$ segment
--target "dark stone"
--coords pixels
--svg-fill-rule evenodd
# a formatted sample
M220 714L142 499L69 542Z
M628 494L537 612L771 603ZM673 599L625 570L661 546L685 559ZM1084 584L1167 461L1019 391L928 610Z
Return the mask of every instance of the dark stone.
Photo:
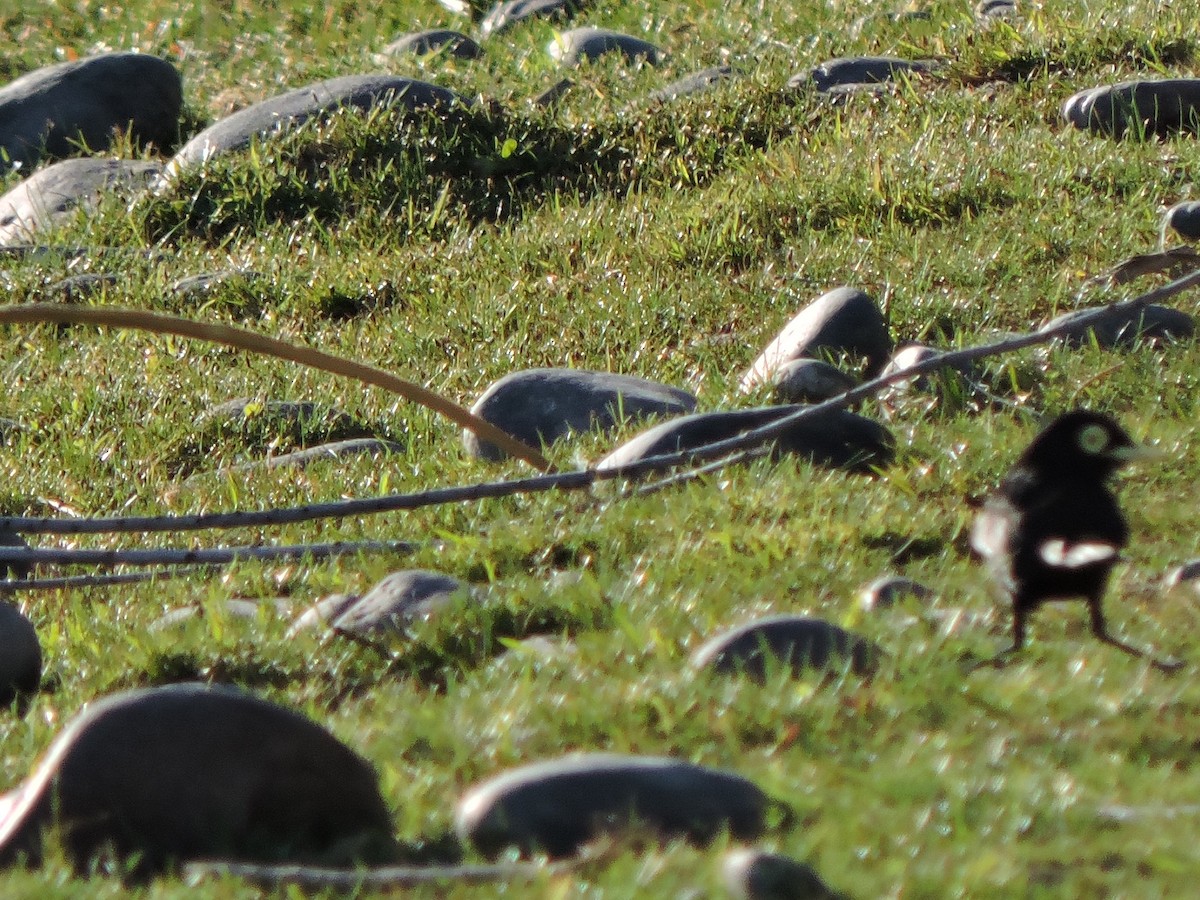
M566 22L579 10L580 4L574 0L510 0L496 4L480 23L479 30L481 39L486 39L520 23L535 18L552 19L559 22Z
M833 410L800 421L774 440L776 453L792 453L807 457L822 465L865 473L890 464L894 454L894 439L885 427L865 417L843 410ZM798 404L695 414L667 421L649 429L615 450L597 464L598 469L617 468L655 456L696 448L737 436L746 431L768 424L802 409Z
M1163 218L1163 234L1169 228L1174 230L1178 235L1186 241L1193 242L1200 241L1200 201L1185 201L1176 204L1169 208Z
M820 402L842 394L858 386L860 382L853 376L822 360L807 358L800 358L786 363L777 369L774 375L774 397L780 403L811 403Z
M329 623L335 631L361 636L369 636L387 632L404 632L406 626L416 620L432 617L458 598L469 596L469 587L457 579L439 572L423 570L402 570L388 575L371 588L368 592L352 602Z
M934 595L931 590L918 582L902 576L889 575L879 577L863 588L860 593L860 600L862 608L867 611L891 607L905 598L929 599Z
M390 56L398 56L407 54L420 55L439 53L460 59L469 60L477 59L484 54L480 45L470 37L457 31L448 29L433 29L401 35L385 47L381 53Z
M24 698L37 692L40 685L42 670L42 654L36 630L28 618L16 607L9 603L0 602L0 706L8 707L15 699Z
M112 695L90 705L65 728L18 791L0 826L0 863L41 863L43 831L54 826L68 858L77 870L86 871L100 854L113 854L136 867L137 876L161 871L183 861L218 857L238 860L338 865L393 858L396 853L389 810L379 793L373 768L322 728L301 715L232 687L179 684Z
M719 635L701 646L691 658L694 668L725 674L741 675L762 683L773 669L788 670L795 678L808 671L820 671L848 667L856 675L868 675L873 671L880 655L878 649L868 641L824 620L791 615L783 615L755 621Z
M266 469L271 470L291 467L302 468L315 462L365 455L376 457L405 452L402 444L377 438L358 438L319 444L301 450L270 456L265 459L229 467L224 471L248 471L256 469Z
M568 857L597 836L637 824L654 830L663 838L685 837L701 844L710 841L727 828L737 838L751 838L763 832L772 801L750 781L731 773L707 768L672 759L604 754L584 754L533 764L506 772L471 789L459 802L455 819L460 838L473 844L485 857L494 858L513 846L526 856L542 852L552 857Z
M222 439L240 439L248 448L265 450L272 444L282 439L294 446L306 447L328 442L370 437L371 432L344 412L312 402L260 401L242 398L225 402L207 411L197 418L195 425L201 434L200 444L208 445Z
M43 294L50 298L68 302L72 302L94 298L115 287L119 284L117 275L106 273L83 273L65 278L45 288Z
M842 900L846 896L831 889L811 866L783 855L751 848L735 850L726 855L723 865L724 882L732 895L740 900Z
M37 69L0 88L0 171L15 163L29 167L45 156L63 157L80 155L80 145L95 153L110 148L116 133L128 131L134 142L156 146L161 151L170 152L178 138L178 125L182 102L182 86L179 72L166 60L140 53L110 53Z
M866 373L873 376L885 363L892 349L892 341L885 321L875 301L867 293L848 287L839 287L819 297L794 316L757 358L741 381L741 390L747 392L762 384L774 383L779 368L795 359L849 353L866 358Z
M531 102L534 106L541 107L548 107L556 103L574 86L574 82L568 78L562 78L536 96L532 98Z
M812 88L819 92L827 92L834 88L852 85L875 85L893 82L899 74L921 74L931 72L935 65L929 61L913 61L888 57L849 57L828 60L810 70L793 76L786 85L791 89Z
M594 62L609 53L616 53L622 56L629 62L645 62L654 66L660 61L660 51L656 46L644 40L628 35L604 29L586 27L570 30L556 36L547 46L548 53L563 66L574 67L586 62Z
M292 130L312 118L344 107L366 111L385 106L399 105L411 111L436 107L449 108L459 101L458 95L448 89L413 79L383 74L339 77L315 83L260 102L220 120L191 139L178 151L164 173L164 179L169 180L177 173L199 165L212 158L247 148L256 137L262 139Z
M1076 127L1114 138L1121 138L1131 132L1136 136L1142 134L1163 137L1178 133L1195 134L1200 131L1200 78L1181 78L1175 79L1130 81L1090 89L1077 93L1065 101L1061 109L1062 117Z
M519 440L536 448L568 437L571 433L615 428L624 418L635 421L656 415L675 415L695 409L695 398L686 391L641 378L604 372L567 369L531 369L512 373L491 384L471 408L471 412ZM469 454L489 460L503 459L507 455L499 447L479 439L472 431L463 431L463 441Z
M977 19L983 22L990 22L995 20L1012 18L1016 15L1017 7L1015 0L980 0L975 7L975 14Z
M1188 314L1172 308L1151 304L1139 311L1133 310L1118 316L1110 316L1097 324L1070 330L1060 338L1067 346L1076 347L1090 344L1094 340L1097 345L1105 349L1117 349L1133 347L1138 341L1160 342L1190 338L1193 334L1195 327L1193 318ZM1094 312L1102 306L1095 309L1082 309L1063 314L1049 321L1043 328L1052 328Z
M106 195L117 193L131 194L147 188L162 168L157 162L86 158L66 160L48 166L33 174L0 197L0 245L24 245L43 232L72 219L77 213L93 210Z
M682 78L650 94L648 99L653 102L668 102L683 97L706 92L735 77L734 70L729 66L723 65L702 70Z

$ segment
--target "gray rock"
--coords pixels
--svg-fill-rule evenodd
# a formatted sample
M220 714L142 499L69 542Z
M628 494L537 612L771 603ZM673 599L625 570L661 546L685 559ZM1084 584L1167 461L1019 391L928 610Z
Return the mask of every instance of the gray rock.
M260 102L220 120L191 139L177 153L164 172L163 181L168 181L177 174L218 156L244 149L256 138L262 139L293 130L310 119L345 107L366 111L385 106L401 106L411 111L430 108L450 108L460 101L454 91L417 80L384 74L344 76L315 83Z
M873 376L885 363L892 348L892 341L885 321L875 301L867 293L848 287L839 287L819 297L794 316L762 352L741 380L741 390L746 393L761 384L775 383L777 370L792 360L829 354L849 353L866 358L866 373Z
M834 410L798 422L775 440L775 453L792 453L807 457L822 465L862 472L889 465L894 455L894 439L885 427L865 417L843 410ZM798 404L696 414L680 417L654 426L615 450L597 464L598 469L617 468L655 456L691 449L720 441L775 421L804 408Z
M41 233L70 220L79 213L93 210L106 195L117 194L130 195L147 188L162 168L157 162L86 158L66 160L47 166L14 187L0 197L0 245L9 246L26 244Z
M245 622L257 622L265 615L272 618L285 618L291 614L291 602L285 599L251 600L232 598L222 602L217 609L217 616ZM149 631L161 631L209 616L212 608L201 604L194 604L172 610L164 614L149 625Z
M574 0L508 0L493 7L480 23L479 32L482 39L487 39L520 23L534 18L551 19L561 22L567 22L579 10L580 4Z
M677 80L666 86L651 93L647 98L652 102L668 102L683 97L704 93L735 77L734 70L729 66L723 65L702 70Z
M859 379L822 360L807 358L802 358L789 361L777 369L774 375L774 398L781 403L816 403L838 396L859 385Z
M1106 349L1120 349L1132 347L1139 341L1159 342L1191 338L1195 330L1194 319L1188 314L1172 308L1151 304L1138 311L1131 311L1119 316L1111 316L1092 326L1084 326L1070 330L1060 338L1067 346L1076 347L1090 344L1094 338L1097 345ZM1096 309L1081 309L1060 315L1049 321L1044 327L1049 329L1091 313Z
M116 275L109 273L83 273L65 278L46 287L42 293L50 298L68 302L80 301L98 296L108 290L116 287L119 282Z
M372 437L367 428L342 411L313 402L263 401L240 398L217 405L199 416L195 423L202 444L206 445L221 439L240 439L250 449L265 449L280 438L302 447L335 441Z
M370 636L388 632L403 633L406 626L416 620L431 617L459 598L470 595L469 587L457 579L439 572L423 570L403 570L390 574L377 583L365 594L353 601L329 622L334 631L361 636Z
M975 13L977 20L987 23L1000 19L1006 19L1015 18L1017 11L1017 3L1013 0L980 0L975 7Z
M881 651L867 640L821 619L790 615L783 615L755 621L721 634L705 643L693 654L692 665L697 669L719 673L740 675L762 683L774 669L788 671L796 678L807 671L837 670L848 666L855 675L869 675L874 669Z
M36 693L40 685L42 670L42 657L40 645L35 628L28 618L14 605L0 601L0 706L7 706L15 700Z
M665 839L682 836L703 844L727 829L738 838L751 838L763 832L772 801L751 782L737 775L666 758L597 754L582 754L529 765L506 772L471 789L458 803L455 822L461 839L471 842L485 857L493 858L514 846L525 856L543 852L554 858L571 855L597 836L637 824L652 829Z
M612 429L624 418L636 421L653 415L675 415L693 410L697 400L688 392L642 378L597 371L565 369L532 369L511 373L490 385L471 408L471 412L534 448L552 444L576 432ZM463 441L469 454L489 460L504 459L507 454L493 444L479 439L473 432L463 431Z
M294 636L302 632L328 626L359 599L361 595L339 593L326 596L310 607L294 620L288 631L289 636Z
M914 61L888 57L849 57L828 60L809 70L793 76L786 85L791 89L812 88L819 92L827 92L835 88L853 85L877 85L892 82L902 73L910 75L928 73L936 66L932 61Z
M947 367L893 383L879 396L882 400L887 401L909 392L932 392L943 396L948 390L952 396L964 397L974 392L974 388L965 381L974 375L969 366ZM896 350L880 374L884 376L894 375L935 358L944 351L918 343L908 343Z
M170 287L170 292L180 299L197 302L206 300L218 291L234 287L246 287L258 281L265 281L267 276L263 273L247 269L231 269L196 274L179 279Z
M894 575L886 575L876 579L864 587L860 592L860 603L862 608L867 611L891 607L905 598L930 599L934 593L922 584L906 577Z
M400 35L381 51L386 56L423 55L438 53L460 59L469 60L477 59L484 54L480 45L470 37L457 31L449 29L432 29Z
M222 471L233 472L244 472L259 469L303 468L315 462L367 455L376 457L403 453L405 448L399 443L377 438L359 438L347 440L330 442L286 453L270 456L265 459L228 467Z
M182 99L181 75L167 60L139 53L110 53L37 69L0 88L0 172L15 162L29 167L45 156L62 157L79 155L81 145L93 152L108 150L116 133L128 131L134 140L170 153L177 139Z
M547 46L547 53L563 66L574 67L586 62L594 62L609 53L619 54L629 62L644 62L655 66L660 60L660 51L655 45L636 37L604 29L586 27L566 31L552 39Z
M219 857L248 861L341 864L388 859L396 854L390 814L371 766L319 726L298 714L231 687L181 684L115 694L90 705L64 729L20 788L0 826L0 864L41 863L43 831L55 826L68 858L77 870L87 870L98 855L111 853L136 865L136 875L158 872L182 861Z
M1162 228L1164 235L1167 229L1172 229L1184 240L1190 242L1200 241L1200 201L1185 201L1176 204L1169 208L1164 215Z
M1066 100L1061 109L1062 118L1076 127L1114 138L1122 138L1128 134L1162 136L1180 133L1197 134L1200 130L1200 77L1156 80L1137 80L1089 89L1075 94Z
M783 855L750 848L733 850L725 856L722 869L725 883L732 896L744 900L838 900L845 896L831 889L811 866Z

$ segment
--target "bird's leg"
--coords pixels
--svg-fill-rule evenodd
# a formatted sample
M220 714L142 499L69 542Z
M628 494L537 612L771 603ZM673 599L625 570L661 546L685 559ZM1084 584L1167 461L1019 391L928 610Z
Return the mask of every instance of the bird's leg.
M989 659L983 660L972 666L970 671L987 666L995 668L1002 668L1007 665L1011 656L1022 649L1025 641L1026 623L1029 611L1023 606L1014 605L1013 642L1010 646Z
M1089 598L1088 603L1091 619L1091 626L1093 634L1102 642L1117 648L1135 657L1147 659L1150 665L1162 671L1175 671L1183 666L1183 662L1179 660L1161 660L1151 656L1147 650L1138 648L1124 642L1109 633L1099 598Z

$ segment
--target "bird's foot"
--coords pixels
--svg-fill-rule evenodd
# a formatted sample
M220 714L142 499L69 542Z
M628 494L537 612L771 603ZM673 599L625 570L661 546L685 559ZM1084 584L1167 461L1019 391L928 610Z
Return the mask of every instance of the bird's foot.
M1006 667L1020 648L1016 646L1011 646L991 657L981 659L973 658L967 660L964 674L970 674L982 668L993 668L998 669Z
M1116 638L1104 631L1097 631L1096 636L1103 642L1137 658L1145 659L1153 668L1165 672L1174 672L1183 668L1185 664L1184 660L1168 659L1161 659L1154 656L1147 650L1130 645Z

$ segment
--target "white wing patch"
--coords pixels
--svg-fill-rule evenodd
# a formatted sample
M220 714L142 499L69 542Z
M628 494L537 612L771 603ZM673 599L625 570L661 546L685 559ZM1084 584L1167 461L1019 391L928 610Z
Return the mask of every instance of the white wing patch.
M1111 544L1100 542L1087 542L1071 543L1061 539L1053 539L1042 543L1038 549L1039 555L1046 564L1058 568L1075 569L1103 562L1115 560L1118 554L1118 548Z
M970 537L971 546L979 555L985 558L991 558L999 555L1004 551L1008 536L1008 522L1001 516L995 515L985 511L975 519Z

